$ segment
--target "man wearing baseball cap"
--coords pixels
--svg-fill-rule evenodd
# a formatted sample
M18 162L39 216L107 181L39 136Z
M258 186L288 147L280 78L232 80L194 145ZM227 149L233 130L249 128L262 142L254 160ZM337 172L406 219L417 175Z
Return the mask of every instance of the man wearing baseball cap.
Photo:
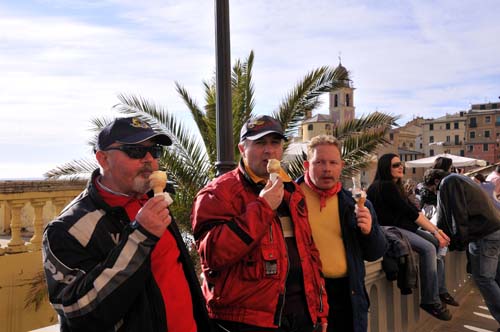
M193 332L210 331L205 302L194 270L180 233L169 212L167 202L162 195L152 197L149 180L151 173L159 168L158 161L163 152L163 147L173 142L167 135L154 131L149 124L135 117L116 119L103 128L98 136L95 150L96 158L100 168L94 171L86 189L62 211L60 215L48 225L44 233L43 246L43 256L50 301L59 316L61 331L146 331Z
M307 210L302 192L283 170L278 170L280 176L272 182L267 166L270 159L282 160L283 144L286 139L281 124L269 115L249 119L242 127L238 146L242 157L238 168L215 179L199 192L193 206L191 218L195 240L201 259L203 274L203 292L207 301L209 315L215 322L219 331L245 332L280 331L300 331L305 332L326 331L326 318L328 310L323 280L320 275L321 266L318 252L313 242L307 218Z

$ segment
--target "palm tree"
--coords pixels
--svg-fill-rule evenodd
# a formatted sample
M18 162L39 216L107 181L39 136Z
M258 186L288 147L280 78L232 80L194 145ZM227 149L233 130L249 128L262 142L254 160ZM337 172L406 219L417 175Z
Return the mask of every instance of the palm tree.
M202 109L180 83L176 82L176 89L190 112L196 125L197 132L185 126L164 108L140 97L123 95L118 96L120 102L115 107L119 112L128 116L136 116L151 124L155 129L166 133L173 139L173 145L165 150L160 160L160 167L166 170L176 189L175 203L171 209L182 229L186 232L190 232L189 218L191 206L197 192L202 188L215 176L216 148L216 102L215 79L204 81L205 104ZM323 66L306 74L285 97L272 116L279 120L288 135L294 133L307 112L311 112L320 106L319 96L330 91L348 85L349 77L347 70L342 66L336 67ZM351 121L336 129L335 135L344 142L343 155L347 162L346 175L357 171L367 164L371 153L381 144L385 143L384 137L396 120L393 116L376 113L364 118ZM252 81L252 71L254 60L253 50L244 61L237 61L233 67L231 83L232 91L232 105L234 142L238 142L241 127L253 115L254 103L254 89ZM67 163L47 172L44 177L51 179L91 173L97 167L96 163L84 158ZM291 175L296 176L302 173L302 162L298 157L290 166ZM98 131L111 119L93 119L94 130ZM235 162L239 160L239 150L235 145ZM89 143L94 147L95 137Z

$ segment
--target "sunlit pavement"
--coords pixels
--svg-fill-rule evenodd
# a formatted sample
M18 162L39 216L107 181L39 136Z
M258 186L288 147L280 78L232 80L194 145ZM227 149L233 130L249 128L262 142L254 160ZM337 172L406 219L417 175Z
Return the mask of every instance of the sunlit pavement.
M457 308L448 306L453 315L452 320L447 322L437 321L436 319L436 323L430 331L435 332L496 332L500 327L499 325L490 314L478 290L475 286L472 286L468 294L460 301L461 305Z

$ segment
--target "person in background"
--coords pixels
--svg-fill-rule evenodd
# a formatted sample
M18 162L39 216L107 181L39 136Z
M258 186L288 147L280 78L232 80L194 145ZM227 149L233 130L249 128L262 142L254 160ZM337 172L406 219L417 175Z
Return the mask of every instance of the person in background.
M320 252L329 304L328 327L328 332L347 332L351 331L360 332L366 332L369 301L364 283L365 273L364 261L375 261L384 255L387 244L386 239L378 224L375 212L368 200L365 204L357 205L350 192L342 188L340 180L342 170L344 163L341 158L341 144L335 137L326 135L313 137L308 145L307 159L304 163L305 175L297 180L305 195L308 208L308 217L313 233L313 238Z
M209 314L218 326L218 331L245 332L260 332L269 331L284 332L299 331L303 332L326 331L327 325L328 305L321 270L319 253L312 240L312 234L307 218L308 212L303 193L281 168L277 180L271 180L267 165L271 159L280 160L283 155L284 133L280 122L270 116L260 116L248 120L242 127L238 147L242 157L238 168L215 179L198 193L193 206L191 218L194 236L200 256L203 273L203 291L207 301Z
M447 247L440 249L439 246L439 242L427 232L419 232L418 234L432 242L438 250L437 261L439 295L439 297L443 303L454 306L459 306L459 304L448 291L446 284L445 268ZM423 200L432 201L434 209L432 215L426 216L431 222L431 223L437 227L437 221L435 217L435 214L437 206L437 187L431 182L427 181L424 173L424 185L430 190L427 192L429 196ZM440 169L446 172L450 172L453 168L453 159L446 157L437 157L431 169Z
M149 177L158 167L158 161L164 146L171 144L171 140L167 135L155 132L148 124L134 117L116 119L102 129L98 136L95 154L100 168L94 171L86 189L66 207L56 219L49 223L44 232L42 252L50 302L58 314L61 331L130 331L209 332L210 327L204 299L190 258L179 231L172 219L164 196L151 196Z
M437 261L438 287L439 297L443 303L453 306L459 306L459 304L449 292L446 285L445 266L445 260L448 247L439 248L439 242L430 233L418 229L417 233L435 245L437 249ZM428 175L432 168L424 173L423 183L424 187L422 190L421 201L422 204L421 209L425 216L429 219L431 223L437 227L436 213L437 209L437 187L432 180L428 180Z
M493 191L495 199L498 200L500 199L500 165L497 165L494 171L489 174L486 178L486 181L492 183L494 186L494 191Z
M446 235L429 221L407 198L402 187L403 170L404 166L400 159L397 155L391 153L381 156L378 162L375 177L367 192L368 198L374 206L380 224L384 226L395 226L406 236L413 250L418 253L420 265L421 301L420 307L433 316L441 320L450 320L452 316L448 309L440 301L438 290L438 284L436 246L416 233L419 227L428 231L438 240L440 248L448 245L449 239Z
M468 245L468 249L471 259L471 270L473 278L483 297L492 316L500 323L500 212L494 206L492 201L478 184L468 177L439 170L433 170L429 177L436 184L438 191L437 222L439 226L451 237L453 246L462 247Z
M493 178L493 182L486 181L486 179L483 174L477 173L472 178L474 182L478 183L481 187L488 195L493 201L494 204L497 209L500 209L500 202L498 198L498 194L500 193L500 177L496 178Z

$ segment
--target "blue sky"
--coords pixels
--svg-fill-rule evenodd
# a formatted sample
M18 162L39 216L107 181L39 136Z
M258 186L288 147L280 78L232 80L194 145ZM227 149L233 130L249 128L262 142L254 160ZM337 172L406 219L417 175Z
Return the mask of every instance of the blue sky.
M137 94L165 107L187 124L192 123L182 102L175 92L175 81L179 82L202 104L202 81L212 77L215 67L214 1L96 0L5 0L0 2L0 147L0 178L40 178L45 171L69 161L91 155L87 142L91 136L89 119L100 116L114 117L112 109L119 93ZM344 67L349 68L356 91L354 99L357 116L377 110L402 116L401 124L417 115L429 118L468 109L469 104L500 100L500 25L498 18L500 2L496 0L470 1L373 1L299 0L279 1L257 0L231 0L230 4L231 18L231 60L246 58L252 49L255 53L254 76L257 113L270 114L300 78L312 69L325 65L337 65L340 53ZM326 102L321 113L327 113Z

